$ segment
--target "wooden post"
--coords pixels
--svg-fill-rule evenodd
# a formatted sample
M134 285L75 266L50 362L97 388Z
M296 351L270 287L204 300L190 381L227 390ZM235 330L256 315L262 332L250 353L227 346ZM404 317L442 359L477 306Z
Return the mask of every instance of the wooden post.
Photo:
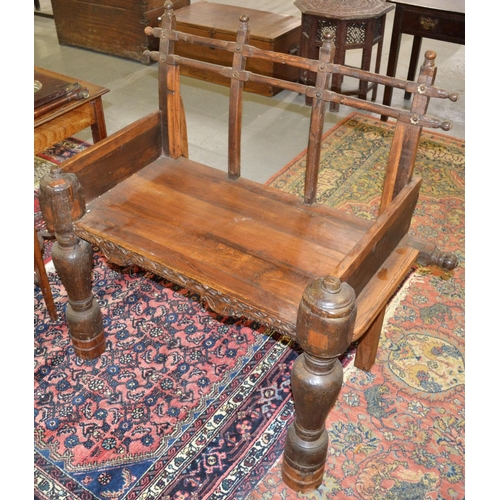
M164 36L160 36L159 43L158 77L159 91L159 105L162 116L162 139L163 151L167 156L171 156L171 141L168 133L173 132L168 123L171 112L169 108L171 104L168 101L168 97L169 89L167 80L169 67L166 61L166 56L174 51L174 43ZM161 18L161 26L162 30L174 30L176 26L174 11L172 2L165 2L165 10Z
M364 334L360 339L357 346L354 364L357 368L367 372L369 372L375 362L378 348L387 305L386 304L375 318L372 323Z
M74 346L76 355L83 359L93 359L101 355L105 349L105 341L101 311L92 293L91 282L91 274L93 263L91 244L79 238L74 232L73 221L81 217L85 212L85 203L83 197L83 192L75 174L62 173L57 169L44 176L40 184L40 192L39 197L41 209L49 230L55 231L56 241L52 249L52 256L55 268L68 294L68 304L66 310L66 318L72 342Z
M176 20L174 12L174 4L168 0L165 4L165 10L161 18L161 33L159 37L159 53L144 51L148 58L156 54L153 59L158 61L159 106L162 116L161 128L162 132L162 146L164 154L173 158L188 157L188 146L186 120L185 113L180 92L180 68L176 62L168 61L168 56L174 54L175 41L168 38L167 31L176 29ZM155 29L146 26L145 33L149 36L153 36Z
M228 146L228 176L232 179L236 179L240 177L241 169L241 141L242 119L242 103L244 82L238 79L239 73L245 69L246 63L246 59L241 53L244 45L248 43L249 39L249 31L248 27L249 17L243 14L240 18L240 23L236 39L237 46L233 58L232 73L233 77L230 86Z
M295 421L289 429L283 458L282 473L284 482L294 490L303 492L316 489L322 482L328 446L328 437L325 427L325 421L339 394L343 381L343 368L338 358L348 347L352 340L356 311L355 292L349 285L332 276L328 276L314 281L306 288L299 308L297 320L297 338L304 351L295 362L292 371L292 389L296 411Z
M327 103L323 99L323 94L326 89L330 88L332 79L332 74L326 70L326 64L332 62L334 56L335 50L333 46L333 34L328 30L324 36L325 40L319 52L319 58L320 64L316 79L316 92L313 98L310 122L308 147L306 157L306 174L304 192L304 203L310 205L315 203L316 198L320 156L321 152L321 142L323 131L324 120Z
M398 120L396 126L389 156L387 169L379 211L379 216L383 213L391 202L403 188L411 181L422 127L419 123L419 115L424 115L427 109L430 98L422 93L430 86L434 84L436 73L435 61L436 53L428 50L425 55L425 60L423 64L417 81L422 92L415 94L412 104L411 111L415 114L410 123Z

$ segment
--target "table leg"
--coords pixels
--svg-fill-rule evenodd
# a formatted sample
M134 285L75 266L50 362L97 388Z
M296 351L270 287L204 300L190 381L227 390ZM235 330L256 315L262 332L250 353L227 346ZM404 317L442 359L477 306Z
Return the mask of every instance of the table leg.
M416 73L422 42L422 37L418 36L414 36L413 42L408 73L407 79L411 81L415 80ZM406 92L404 94L404 99L406 100L410 99L412 93Z
M103 139L107 137L107 133L101 97L97 97L93 102L94 111L95 119L95 123L91 125L92 134L93 138L93 142L96 143Z
M42 247L39 241L36 228L34 231L34 262L35 272L38 279L38 284L42 292L50 318L54 321L58 319L57 311L50 287L43 259Z
M397 63L399 54L401 39L401 28L403 13L403 7L399 4L397 4L394 18L393 29L391 37L391 42L386 76L393 77L396 75ZM389 106L391 105L393 91L393 87L386 86L384 91L383 104ZM387 121L388 117L383 115L381 117L381 121Z
M347 38L347 27L346 23L340 23L337 25L336 36L336 40L342 40L343 42L339 42L335 48L334 59L334 63L337 64L344 65L345 63L346 51L345 47ZM332 79L331 90L335 92L340 94L343 81L343 76L338 74L333 74ZM330 105L330 111L335 112L339 112L339 103L331 102Z
M373 37L374 39L373 27L370 27L367 31L366 36L370 47L364 47L362 51L362 62L361 69L368 71L370 71L371 63L371 59L373 47ZM365 80L360 80L359 87L359 92L358 97L362 99L367 100L368 89L369 87L369 82ZM376 95L376 84L374 84L373 91Z
M377 53L375 65L375 73L380 74L380 70L381 62L383 47L383 36L382 36L377 46ZM377 97L378 85L374 85L372 93L372 101L375 102ZM386 17L384 14L382 21L381 32L384 33L385 29L385 21Z

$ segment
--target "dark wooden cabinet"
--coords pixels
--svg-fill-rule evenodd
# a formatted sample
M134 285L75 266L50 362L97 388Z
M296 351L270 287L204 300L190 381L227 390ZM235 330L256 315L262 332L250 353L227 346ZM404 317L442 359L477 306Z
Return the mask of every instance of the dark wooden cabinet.
M164 11L165 0L52 0L52 5L58 40L61 45L75 46L125 58L141 61L143 51L147 49L152 50L158 50L158 40L145 34L143 29L147 26L158 26L158 19ZM173 5L176 9L190 4L190 0L175 0Z
M428 9L423 13L421 7L417 6L407 5L402 12L402 18L401 22L405 30L404 32L417 36L435 39L453 43L464 44L465 38L465 15L462 13L434 11Z

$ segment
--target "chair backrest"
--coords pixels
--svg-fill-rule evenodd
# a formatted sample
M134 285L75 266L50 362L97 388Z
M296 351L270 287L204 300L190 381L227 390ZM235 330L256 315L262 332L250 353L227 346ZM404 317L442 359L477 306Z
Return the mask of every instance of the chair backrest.
M318 60L262 49L249 45L249 17L242 13L235 42L187 34L176 30L175 15L172 2L168 2L159 28L146 28L146 34L160 38L159 51L145 51L144 56L159 62L159 85L160 107L163 119L162 134L164 153L172 157L187 156L187 141L185 119L180 90L180 69L182 65L201 71L217 73L230 79L228 138L228 176L235 179L240 176L241 164L242 99L245 82L263 83L302 94L312 99L305 179L304 204L315 203L317 186L322 134L325 115L329 103L333 102L397 119L397 123L390 153L379 212L383 212L404 186L411 182L420 133L423 127L450 129L452 124L425 115L431 97L446 98L455 101L459 96L433 86L436 74L435 53L428 51L416 82L402 80L333 63L334 49L331 36L326 33L323 45L320 49ZM336 93L330 90L332 77L336 74L402 89L414 94L411 108L406 110ZM248 58L255 58L278 64L290 65L317 74L315 85L310 86L248 71L244 68ZM232 52L233 58L232 68L175 55L175 41L180 41Z

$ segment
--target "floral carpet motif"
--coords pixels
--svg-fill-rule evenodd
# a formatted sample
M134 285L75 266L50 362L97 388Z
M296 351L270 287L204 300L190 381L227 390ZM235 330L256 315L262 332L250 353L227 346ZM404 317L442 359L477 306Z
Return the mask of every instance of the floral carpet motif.
M44 175L49 172L51 167L60 163L72 157L87 148L89 144L74 138L68 138L48 148L34 157L34 179L35 187L37 186Z
M203 308L197 297L136 268L122 269L110 265L96 252L93 281L95 293L103 312L107 337L107 351L94 361L79 361L70 345L66 326L63 321L50 323L38 296L35 311L35 455L37 487L42 498L53 498L58 490L68 489L84 498L135 498L145 489L156 492L154 498L162 498L170 492L192 494L197 491L210 491L215 488L218 478L237 462L247 446L266 436L267 448L282 434L293 413L289 390L290 367L297 354L287 339L275 338L255 324L221 318ZM64 291L54 276L51 282L59 312L65 302ZM57 484L44 476L54 474L58 468ZM87 489L95 496L86 496Z
M80 361L74 354L63 317L67 297L56 273L48 274L60 319L54 322L49 319L40 289L35 288L35 498L100 499L272 499L279 498L394 499L463 499L464 493L464 142L427 132L422 137L415 172L424 179L411 232L459 255L459 267L450 273L429 267L416 268L390 303L375 367L369 374L352 367L353 349L344 357L345 379L339 401L326 422L331 444L322 488L308 494L295 494L285 487L279 476L286 429L293 419L293 400L289 386L290 370L299 351L289 340L242 319L221 318L204 307L197 296L137 268L120 268L110 264L95 248L93 288L103 312L108 349L98 360ZM371 118L353 115L326 135L320 175L320 200L368 218L375 216L377 183L382 182L393 126ZM301 156L270 181L283 190L299 193L303 177ZM356 203L347 195L355 191Z
M465 264L464 260L465 218L464 182L465 172L465 142L427 131L422 134L414 173L424 178L410 233L435 243L443 250L455 252L459 260L459 266L450 273L431 267L417 267L391 302L388 308L376 361L371 373L366 373L350 365L345 371L343 388L337 404L327 419L327 428L330 440L324 483L317 492L301 495L291 494L280 478L281 459L271 468L247 499L297 498L378 500L443 499L465 499ZM394 126L370 117L355 114L327 134L323 147L319 195L321 202L331 204L366 218L373 218L377 207L376 187L383 182L383 167L387 161ZM272 184L299 194L303 188L303 167L305 158L299 157L273 179Z

